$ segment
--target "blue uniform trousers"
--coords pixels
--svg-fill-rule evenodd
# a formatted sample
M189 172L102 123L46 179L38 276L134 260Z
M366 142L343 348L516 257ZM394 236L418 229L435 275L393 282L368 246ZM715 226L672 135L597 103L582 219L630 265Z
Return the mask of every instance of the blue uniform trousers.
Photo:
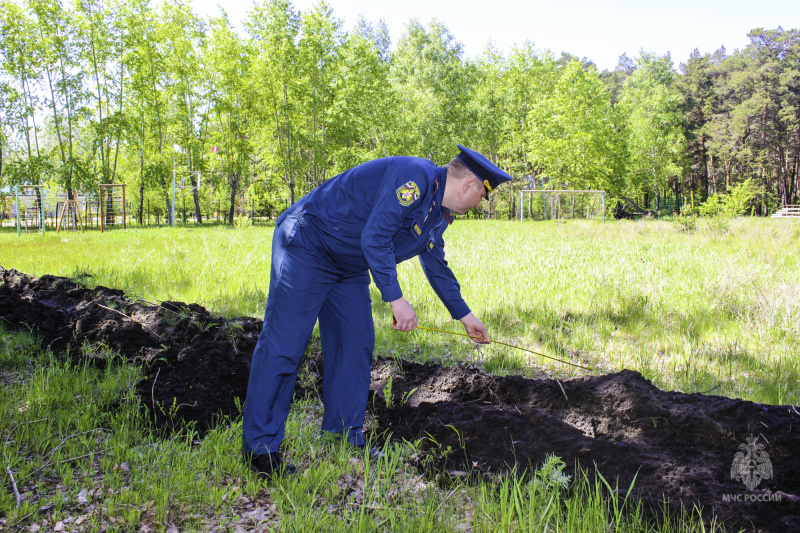
M340 261L316 223L299 213L293 213L278 222L273 237L270 286L263 328L253 355L243 416L243 449L254 454L277 452L284 436L286 421L301 360L314 326L318 318L324 361L322 398L324 406L324 414L321 427L323 431L340 434L354 445L361 446L365 443L362 431L370 385L374 338L368 271L362 268L349 268Z

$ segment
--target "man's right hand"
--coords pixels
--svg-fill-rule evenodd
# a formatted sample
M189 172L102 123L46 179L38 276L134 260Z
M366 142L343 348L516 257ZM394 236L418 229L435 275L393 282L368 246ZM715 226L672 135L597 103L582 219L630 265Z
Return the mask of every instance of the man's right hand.
M393 328L396 330L407 332L416 328L418 323L417 317L412 307L403 297L394 301L390 302L391 311L394 318Z

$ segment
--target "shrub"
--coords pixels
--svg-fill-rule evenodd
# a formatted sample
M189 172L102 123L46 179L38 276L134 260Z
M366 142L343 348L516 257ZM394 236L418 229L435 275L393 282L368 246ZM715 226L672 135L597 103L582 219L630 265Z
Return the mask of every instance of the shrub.
M742 183L732 188L729 194L718 194L710 196L705 203L698 207L698 213L702 216L738 216L746 213L750 207L750 202L759 192L757 188L752 184L751 179L747 179Z

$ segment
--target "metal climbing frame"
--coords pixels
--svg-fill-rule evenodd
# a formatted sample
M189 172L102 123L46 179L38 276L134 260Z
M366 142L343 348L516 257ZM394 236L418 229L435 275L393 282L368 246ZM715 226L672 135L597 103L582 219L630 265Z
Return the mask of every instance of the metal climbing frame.
M99 184L100 227L101 232L117 227L121 227L126 230L126 209L125 184Z
M201 171L196 171L184 172L179 176L176 170L173 168L172 183L172 198L171 211L169 214L171 227L175 227L176 201L176 189L182 197L185 192L189 192L196 189L199 194L201 183ZM192 184L191 178L196 176L196 185Z
M39 185L15 186L15 202L17 230L19 237L23 232L30 233L36 232L41 233L45 233L45 209L44 204L45 190L45 186Z

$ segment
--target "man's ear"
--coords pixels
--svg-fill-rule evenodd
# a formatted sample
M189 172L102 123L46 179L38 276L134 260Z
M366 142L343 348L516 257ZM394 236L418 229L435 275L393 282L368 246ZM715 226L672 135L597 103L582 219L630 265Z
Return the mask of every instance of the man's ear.
M478 182L474 179L468 178L464 180L463 191L465 194L471 192L471 188Z

